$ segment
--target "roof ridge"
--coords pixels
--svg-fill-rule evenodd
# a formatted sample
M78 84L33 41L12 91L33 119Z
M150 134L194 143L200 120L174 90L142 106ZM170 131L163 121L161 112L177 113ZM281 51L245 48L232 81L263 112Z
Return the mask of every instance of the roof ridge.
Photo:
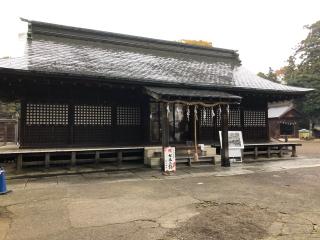
M31 39L33 34L40 34L56 36L73 38L92 41L104 41L126 45L131 44L141 47L146 48L153 48L158 49L159 47L165 50L169 49L174 50L181 52L188 53L195 53L201 55L211 55L223 57L232 58L238 62L240 62L239 55L236 50L227 49L214 47L197 46L173 41L157 39L124 34L104 31L70 26L57 24L38 21L30 20L23 18L19 18L23 21L29 23L28 35Z

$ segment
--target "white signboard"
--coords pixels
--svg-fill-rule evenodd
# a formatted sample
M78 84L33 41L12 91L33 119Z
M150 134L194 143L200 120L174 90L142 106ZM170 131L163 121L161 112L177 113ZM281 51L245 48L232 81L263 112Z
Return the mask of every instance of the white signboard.
M234 158L237 162L237 157L242 163L242 154L241 149L245 148L244 147L244 145L241 131L228 131L228 135L229 151L229 156L230 158ZM222 133L223 132L219 131L220 143L221 149L222 147Z
M175 172L176 170L176 164L175 151L175 147L165 147L164 150L164 171L167 172Z

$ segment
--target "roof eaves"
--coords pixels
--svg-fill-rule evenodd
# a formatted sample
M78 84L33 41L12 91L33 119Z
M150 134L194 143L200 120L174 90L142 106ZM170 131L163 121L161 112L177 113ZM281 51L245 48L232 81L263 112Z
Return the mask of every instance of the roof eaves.
M54 76L64 76L72 78L78 78L83 77L100 80L101 81L108 81L111 83L125 83L145 85L152 86L164 86L181 87L190 88L195 87L199 89L206 89L228 91L235 91L261 93L270 93L268 94L277 93L285 93L291 95L304 95L309 92L314 90L312 89L307 89L299 91L292 91L265 89L254 88L250 88L238 86L232 86L222 85L218 86L210 83L193 83L173 82L169 81L165 82L160 80L156 80L147 78L144 79L132 78L130 80L126 79L128 78L111 76L101 75L95 75L74 73L62 72L51 72L35 70L15 69L8 68L4 68L0 67L0 71L15 72L29 74L44 74Z

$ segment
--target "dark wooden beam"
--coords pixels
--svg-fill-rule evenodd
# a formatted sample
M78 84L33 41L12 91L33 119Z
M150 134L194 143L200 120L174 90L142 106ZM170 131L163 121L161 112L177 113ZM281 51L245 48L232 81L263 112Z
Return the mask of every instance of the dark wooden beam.
M160 111L162 115L161 116L161 132L162 146L165 147L169 146L169 121L167 115L167 104L165 103L160 103Z
M230 167L229 153L228 134L228 118L227 105L222 105L221 108L221 119L222 137L221 156L221 166L224 167Z

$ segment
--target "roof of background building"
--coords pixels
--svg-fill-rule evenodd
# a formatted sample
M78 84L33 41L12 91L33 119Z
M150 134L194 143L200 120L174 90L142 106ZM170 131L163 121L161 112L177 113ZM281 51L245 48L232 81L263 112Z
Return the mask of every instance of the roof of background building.
M281 117L288 112L294 108L291 106L277 106L275 107L270 107L268 110L268 118L279 118Z
M242 67L238 67L240 62L236 51L218 48L212 48L196 46L175 42L126 35L72 27L33 21L23 20L29 22L28 42L27 40L25 55L20 57L0 59L0 68L4 68L53 73L62 73L110 78L115 79L120 78L129 80L141 81L145 83L174 84L191 85L195 86L235 89L241 89L274 92L282 92L299 94L312 90L302 88L292 87L272 82L257 76Z

